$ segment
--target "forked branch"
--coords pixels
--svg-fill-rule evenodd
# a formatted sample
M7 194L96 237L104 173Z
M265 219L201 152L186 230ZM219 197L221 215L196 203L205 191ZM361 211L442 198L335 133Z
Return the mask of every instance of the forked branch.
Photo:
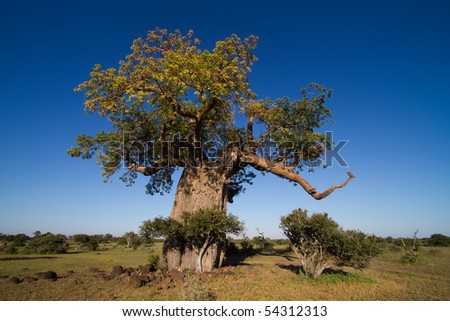
M300 175L292 171L290 168L286 167L282 164L274 162L250 153L245 153L247 154L243 154L242 162L246 163L259 169L265 170L280 177L285 178L293 182L297 183L310 195L316 200L320 200L328 196L337 189L341 188L347 185L355 176L351 172L347 172L348 176L347 180L344 183L331 186L322 193L317 192L316 188L314 188Z

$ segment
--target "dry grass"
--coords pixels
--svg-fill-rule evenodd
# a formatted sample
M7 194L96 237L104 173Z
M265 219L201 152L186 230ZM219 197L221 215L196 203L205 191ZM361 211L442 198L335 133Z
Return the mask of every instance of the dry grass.
M318 281L304 278L295 273L298 267L294 255L279 250L271 253L263 253L248 257L234 257L229 261L239 264L219 269L212 273L191 276L190 282L199 282L212 293L217 300L450 300L450 277L447 272L450 265L450 248L424 248L421 253L421 262L413 265L405 265L400 262L401 252L387 252L374 260L371 267L363 271L347 269L323 275ZM180 297L181 287L162 288L157 285L150 285L136 289L119 280L104 280L89 271L89 267L96 267L108 273L113 265L121 265L125 267L134 267L147 263L149 253L146 249L130 250L119 246L105 251L55 255L0 256L0 275L21 276L32 275L37 272L51 270L57 272L60 277L56 282L42 280L32 283L9 284L6 279L0 280L0 300L176 300ZM154 251L160 251L159 244Z

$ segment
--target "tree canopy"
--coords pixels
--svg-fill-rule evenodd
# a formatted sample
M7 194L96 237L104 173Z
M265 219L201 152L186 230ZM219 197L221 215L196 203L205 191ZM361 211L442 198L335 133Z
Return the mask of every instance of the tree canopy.
M105 69L99 65L95 65L89 79L78 86L75 91L85 92L85 112L98 114L111 122L111 130L100 132L93 136L82 134L77 137L75 146L67 150L71 156L85 158L97 157L97 162L103 169L103 176L107 179L124 167L121 179L131 186L138 173L149 177L147 192L151 194L168 192L173 184L172 175L176 169L190 167L207 167L225 173L229 189L228 198L231 202L233 196L242 191L244 183L250 183L254 175L251 169L269 172L298 184L309 194L316 199L324 198L336 189L345 186L354 176L350 173L345 183L332 186L321 194L299 174L306 164L317 161L331 144L325 134L318 132L318 128L330 121L332 112L325 106L326 99L331 97L332 91L318 84L311 84L301 90L301 98L294 100L284 97L276 99L258 99L256 94L251 90L248 75L257 59L253 53L259 39L253 35L241 40L236 34L217 42L212 50L200 49L200 39L195 38L192 31L184 35L178 30L172 33L162 29L149 31L147 37L135 39L131 48L132 52L114 68Z

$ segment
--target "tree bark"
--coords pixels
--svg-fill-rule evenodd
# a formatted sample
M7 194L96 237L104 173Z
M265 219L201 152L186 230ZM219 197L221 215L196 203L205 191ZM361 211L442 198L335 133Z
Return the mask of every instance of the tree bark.
M226 210L226 206L228 197L228 180L222 168L206 167L186 167L183 171L177 187L174 203L170 217L175 220L181 221L183 212L192 212L202 208L210 208L217 205L220 209ZM197 270L197 264L198 254L183 240L176 237L168 237L164 243L164 253L169 270L178 269ZM221 259L225 246L221 243L215 243L210 245L204 253L202 259L203 272L211 271L216 267L220 267Z

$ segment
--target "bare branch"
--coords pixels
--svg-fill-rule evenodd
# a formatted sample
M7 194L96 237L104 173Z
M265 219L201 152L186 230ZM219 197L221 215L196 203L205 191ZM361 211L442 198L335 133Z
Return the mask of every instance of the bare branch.
M292 171L292 169L283 165L284 164L276 163L271 161L253 154L245 153L240 161L249 164L259 169L265 170L280 177L285 178L289 180L299 184L304 190L316 200L320 200L327 197L335 190L343 187L347 185L355 176L351 172L347 172L349 177L345 182L341 184L337 184L330 187L321 193L314 188L300 175Z

